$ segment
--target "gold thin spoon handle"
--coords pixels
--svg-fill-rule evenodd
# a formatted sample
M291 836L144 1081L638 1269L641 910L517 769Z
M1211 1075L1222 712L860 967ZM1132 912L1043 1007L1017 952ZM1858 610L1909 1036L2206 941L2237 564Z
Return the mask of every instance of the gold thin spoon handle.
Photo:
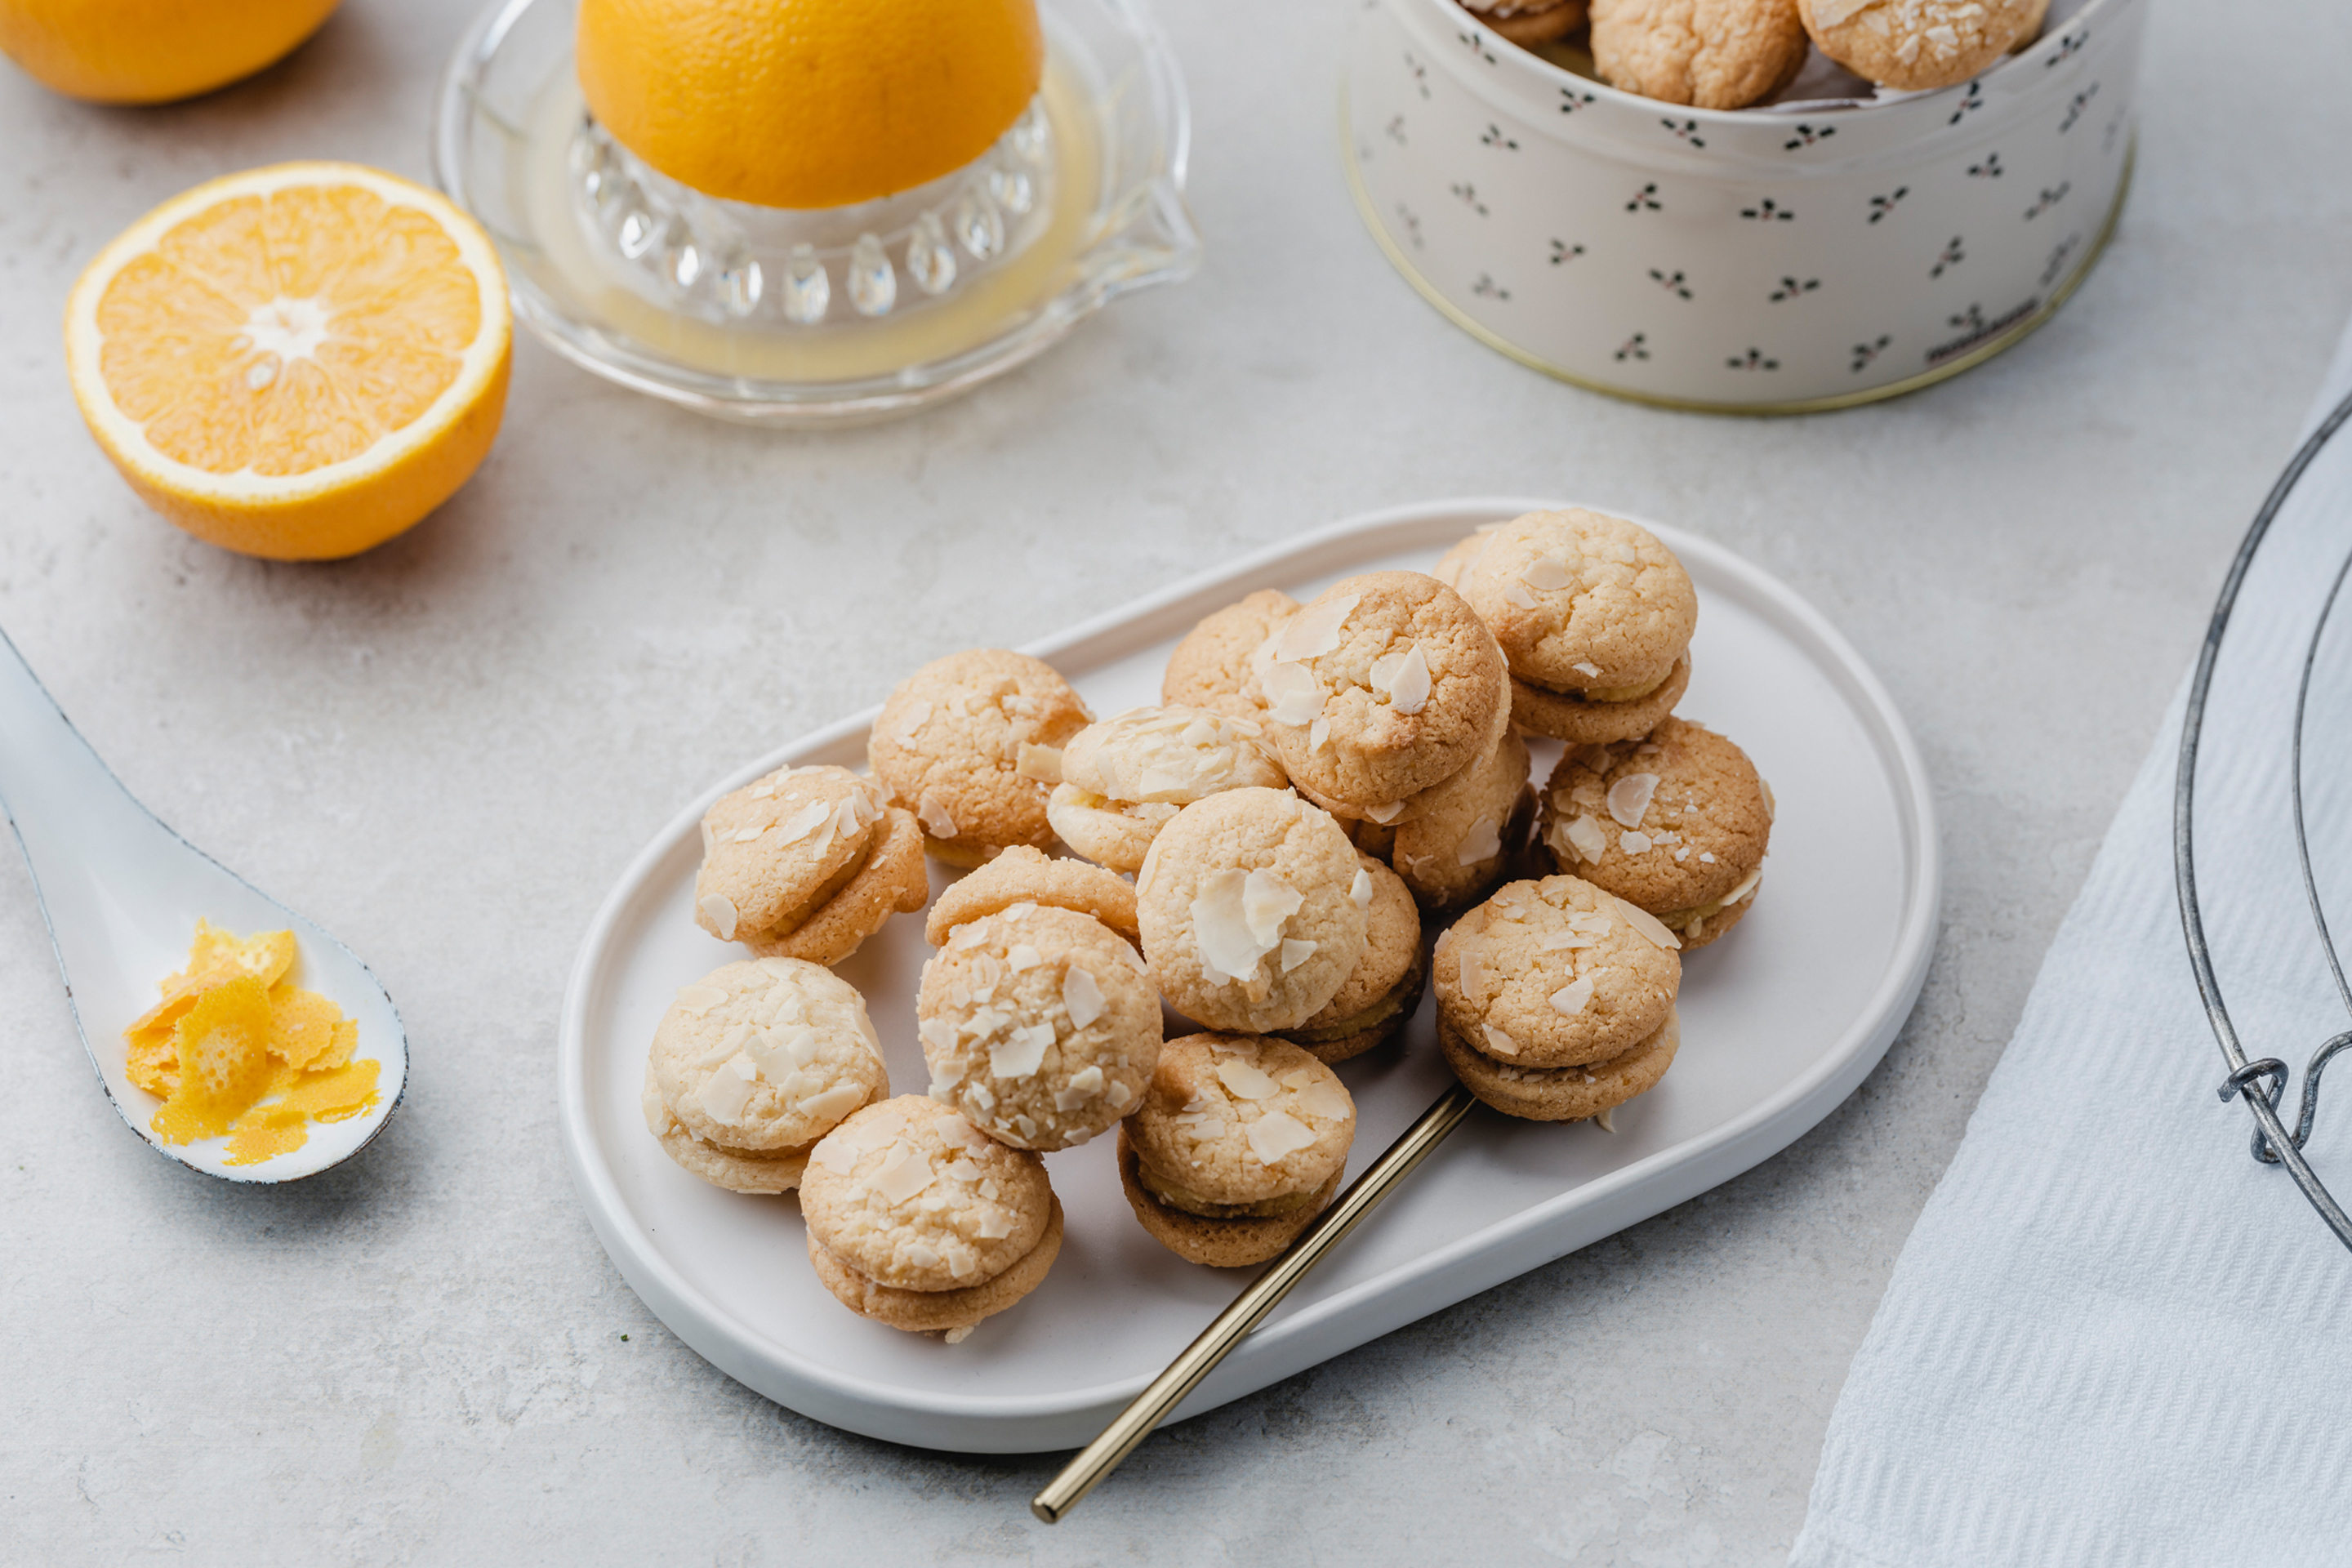
M1031 1501L1032 1512L1047 1523L1057 1522L1135 1449L1147 1436L1276 1306L1454 1130L1476 1102L1466 1089L1456 1084L1430 1107L1251 1285Z

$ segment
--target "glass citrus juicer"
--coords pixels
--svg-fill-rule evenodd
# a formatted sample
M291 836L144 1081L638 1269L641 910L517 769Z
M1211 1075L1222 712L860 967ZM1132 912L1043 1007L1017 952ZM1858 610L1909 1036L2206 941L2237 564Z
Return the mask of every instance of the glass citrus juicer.
M436 110L435 156L440 184L491 233L508 268L517 314L558 353L610 380L723 418L800 426L868 421L931 405L1026 362L1119 293L1190 275L1201 247L1182 195L1188 128L1181 79L1137 0L506 0L467 32L446 75Z

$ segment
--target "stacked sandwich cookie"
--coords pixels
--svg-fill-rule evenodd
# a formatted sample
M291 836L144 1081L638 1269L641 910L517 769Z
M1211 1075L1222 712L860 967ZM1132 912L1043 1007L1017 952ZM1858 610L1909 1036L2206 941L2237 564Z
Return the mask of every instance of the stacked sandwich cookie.
M1543 791L1541 841L1561 871L1583 878L1645 910L1675 932L1685 951L1717 941L1748 912L1760 880L1774 813L1771 794L1743 751L1720 735L1680 718L1669 718L1641 741L1569 750Z
M1610 742L1644 734L1671 711L1689 683L1688 648L1698 616L1696 591L1680 561L1655 537L1634 523L1580 510L1529 513L1475 534L1451 550L1439 567L1491 629L1510 667L1514 722L1523 731L1572 743Z
M1038 1156L988 1139L955 1110L923 1096L902 1096L863 1110L821 1141L810 1155L801 1194L809 1256L820 1280L846 1308L872 1321L901 1331L940 1333L955 1343L983 1320L1015 1304L1041 1284L1061 1247L1064 1215Z
M871 783L836 766L780 770L720 797L700 825L704 853L695 887L697 923L719 940L741 942L761 954L832 964L848 956L896 912L919 910L929 892L919 830L912 815L887 805Z
M940 951L924 967L918 1006L919 1029L935 1100L955 1107L985 1133L1013 1147L1046 1152L1084 1143L1134 1109L1157 1061L1162 1038L1160 997L1131 940L1091 911L1043 902L1034 895L1055 891L1050 862L1035 868L1002 858L982 875L992 874L989 902L1004 893L1032 894L940 930ZM1091 867L1090 873L1125 894L1126 885ZM1117 896L1107 889L1099 903L1117 912Z
M817 964L786 958L732 963L681 990L657 1026L648 1062L642 1104L649 1130L676 1164L714 1185L746 1194L780 1194L798 1185L814 1144L853 1112L889 1095L887 1072L861 995L848 984Z
M1003 650L981 649L951 655L928 663L889 694L869 736L868 761L876 779L896 805L911 812L922 827L929 854L952 867L977 867L1012 845L1049 847L1055 839L1047 814L1048 791L1059 773L1059 746L1092 721L1080 697L1058 673L1034 658Z
M1578 878L1554 877L1509 884L1450 928L1435 947L1433 968L1442 1050L1457 1077L1477 1098L1504 1113L1530 1120L1564 1121L1599 1117L1654 1085L1673 1060L1679 1040L1675 1007L1682 973L1675 937L1647 914Z
M1139 870L1157 832L1183 806L1228 788L1285 786L1287 781L1281 767L1260 743L1264 731L1258 722L1209 708L1171 705L1132 710L1077 731L1061 751L1058 783L1048 802L1048 821L1064 842L1083 857L1120 873Z
M1244 1035L1201 1034L1172 1041L1165 1047L1141 1107L1122 1125L1118 1152L1120 1178L1131 1208L1147 1231L1181 1258L1213 1267L1240 1267L1265 1261L1281 1252L1328 1206L1339 1190L1355 1128L1354 1102L1330 1068L1288 1042Z

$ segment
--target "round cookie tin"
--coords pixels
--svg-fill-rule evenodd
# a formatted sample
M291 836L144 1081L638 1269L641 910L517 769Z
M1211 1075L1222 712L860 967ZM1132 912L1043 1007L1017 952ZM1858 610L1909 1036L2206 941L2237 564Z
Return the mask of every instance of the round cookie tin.
M2086 275L2118 216L2128 179L2146 0L2092 0L2071 10L2060 4L2039 41L1968 84L1850 106L1717 111L1674 106L1609 88L1506 42L1450 0L1366 0L1346 55L1341 121L1348 174L1367 223L1397 268L1449 318L1489 345L1561 379L1636 400L1720 412L1805 412L1895 395L1981 363L2041 324Z

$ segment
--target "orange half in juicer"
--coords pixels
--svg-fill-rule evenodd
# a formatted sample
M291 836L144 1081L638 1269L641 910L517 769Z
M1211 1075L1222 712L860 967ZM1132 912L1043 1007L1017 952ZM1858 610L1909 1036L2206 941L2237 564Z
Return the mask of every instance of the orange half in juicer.
M562 353L620 383L725 417L800 425L867 420L927 405L1025 362L1118 292L1190 275L1200 249L1181 194L1187 129L1182 89L1168 51L1134 0L506 0L467 36L443 87L435 145L442 184L499 239L520 318Z

